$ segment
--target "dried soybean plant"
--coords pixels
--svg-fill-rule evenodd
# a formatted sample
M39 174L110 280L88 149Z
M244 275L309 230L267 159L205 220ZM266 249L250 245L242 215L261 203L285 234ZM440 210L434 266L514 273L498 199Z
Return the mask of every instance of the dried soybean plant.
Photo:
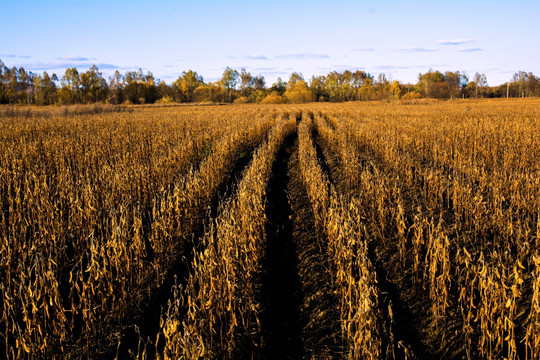
M2 299L0 331L6 358L49 357L63 350L75 354L99 353L101 340L111 328L120 324L131 307L138 306L148 297L147 292L159 286L160 276L156 278L153 272L163 273L173 254L160 251L164 246L176 251L182 244L167 244L167 237L154 237L160 221L170 223L178 221L178 213L163 213L155 204L162 204L170 197L164 189L175 189L177 183L195 171L200 176L209 177L195 168L207 168L206 172L212 174L214 169L205 166L215 155L214 164L230 165L239 149L250 147L253 140L261 139L272 123L272 119L253 118L248 111L237 114L230 113L229 122L222 124L220 114L202 108L163 111L156 113L146 109L139 112L89 115L85 114L71 117L42 117L3 119L0 175L2 182L1 260L0 271L3 280L0 288ZM244 129L228 140L230 145L208 151L223 134L234 133L235 129ZM221 172L205 190L210 194L223 176ZM190 201L200 207L205 206L200 199ZM196 222L194 214L189 214L191 223ZM167 234L172 239L178 240L175 234Z
M353 135L361 152L383 166L381 175L394 173L394 181L412 203L408 205L410 242L400 248L400 252L410 253L410 263L420 286L430 290L431 313L435 322L461 322L464 354L470 358L509 358L534 357L534 339L538 328L533 325L535 290L523 285L534 281L534 257L537 249L539 196L539 163L535 160L540 156L539 117L538 109L532 101L495 102L474 102L466 107L459 104L437 104L423 108L418 106L368 107L343 106L337 124ZM392 212L400 214L399 201ZM459 340L452 340L457 348Z
M167 315L162 321L162 329L164 340L164 358L208 358L241 356L242 352L251 352L261 346L261 339L259 315L260 307L256 299L259 291L257 287L265 241L265 219L264 204L266 185L269 179L274 158L285 137L295 129L294 119L283 119L272 128L267 141L262 143L254 154L252 162L244 172L235 194L221 206L219 215L202 241L201 248L195 255L192 272L186 286L182 301L187 309L186 317L182 320L180 301L171 302Z
M377 303L378 292L374 271L367 254L367 247L365 241L363 223L359 203L356 199L338 194L319 164L310 131L313 125L311 117L304 112L303 120L299 126L299 156L304 180L311 203L313 211L321 211L316 218L316 222L326 235L328 243L328 254L334 279L334 283L340 302L341 326L343 340L347 357L353 359L380 358L381 352L380 323L378 318ZM332 130L321 126L319 117L315 116L317 129L326 139L328 144L333 137Z

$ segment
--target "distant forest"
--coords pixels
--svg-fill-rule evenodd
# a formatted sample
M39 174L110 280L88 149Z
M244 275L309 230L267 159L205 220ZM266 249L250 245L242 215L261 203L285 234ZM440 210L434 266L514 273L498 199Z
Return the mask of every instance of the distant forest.
M486 75L477 73L471 79L463 72L443 72L432 70L418 76L418 81L414 84L405 84L395 80L390 82L383 73L376 77L365 71L354 71L332 72L306 80L301 74L294 71L286 83L280 78L269 87L262 75L253 75L244 69L238 71L227 67L219 81L207 82L194 70L185 71L170 85L155 78L151 72L131 71L121 74L118 70L107 80L95 65L83 73L75 68L68 68L60 78L55 74L36 74L19 67L8 68L0 59L0 104L27 104L44 105L59 104L63 105L96 103L125 104L210 102L215 103L302 103L315 101L324 102L338 102L362 100L409 99L431 98L440 99L467 98L527 97L540 97L540 78L529 72L520 71L515 73L510 81L498 86L488 86Z

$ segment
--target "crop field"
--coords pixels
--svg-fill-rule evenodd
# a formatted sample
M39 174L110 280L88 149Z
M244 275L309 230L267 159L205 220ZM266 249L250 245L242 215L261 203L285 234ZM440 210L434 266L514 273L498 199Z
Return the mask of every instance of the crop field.
M282 105L77 107L57 108L0 108L0 359L491 359L540 359L540 99L488 100Z

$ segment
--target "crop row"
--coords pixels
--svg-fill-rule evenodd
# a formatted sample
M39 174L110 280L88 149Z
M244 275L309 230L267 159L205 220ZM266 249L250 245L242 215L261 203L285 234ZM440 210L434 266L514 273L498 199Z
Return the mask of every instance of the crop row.
M4 119L0 173L2 197L0 265L1 289L0 325L5 357L10 358L48 356L73 347L90 354L103 337L126 322L126 316L146 301L150 293L162 283L175 254L181 253L185 239L190 239L194 227L204 216L216 191L238 159L260 142L274 122L274 114L254 119L250 113L233 114L225 126L221 125L212 113L195 111L182 117L145 119L148 114L123 114L111 119L98 116L85 116L70 118Z

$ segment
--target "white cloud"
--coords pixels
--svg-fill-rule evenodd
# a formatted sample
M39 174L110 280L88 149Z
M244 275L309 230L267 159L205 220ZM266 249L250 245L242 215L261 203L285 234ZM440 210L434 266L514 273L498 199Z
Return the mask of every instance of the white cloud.
M484 50L482 48L474 47L468 47L470 48L465 48L457 50L455 51L460 52L479 52Z
M94 60L96 59L91 59L89 58L76 55L66 55L68 56L64 56L56 58L57 60L68 61L85 61Z
M95 64L100 70L113 69L117 69L120 67L112 64L100 63L92 64L94 63L76 62L39 62L35 63L24 64L23 67L32 70L46 70L61 69L65 69L73 67L77 68L80 71L84 71L84 69L88 69Z
M298 53L296 54L284 54L276 56L276 58L281 59L297 59L301 60L306 59L328 59L331 57L327 54L323 54L303 53Z
M260 54L252 54L244 56L244 59L255 60L267 60L269 59L265 56Z
M453 46L458 45L471 43L476 42L472 39L441 39L443 40L438 40L436 43L440 45L449 45Z
M406 52L434 52L439 51L439 49L423 47L406 47L408 48L403 48L399 49L399 51Z
M417 66L403 66L385 65L377 65L379 66L374 66L373 69L378 70L404 70L416 67Z
M31 58L30 56L24 55L5 54L0 54L0 58Z

